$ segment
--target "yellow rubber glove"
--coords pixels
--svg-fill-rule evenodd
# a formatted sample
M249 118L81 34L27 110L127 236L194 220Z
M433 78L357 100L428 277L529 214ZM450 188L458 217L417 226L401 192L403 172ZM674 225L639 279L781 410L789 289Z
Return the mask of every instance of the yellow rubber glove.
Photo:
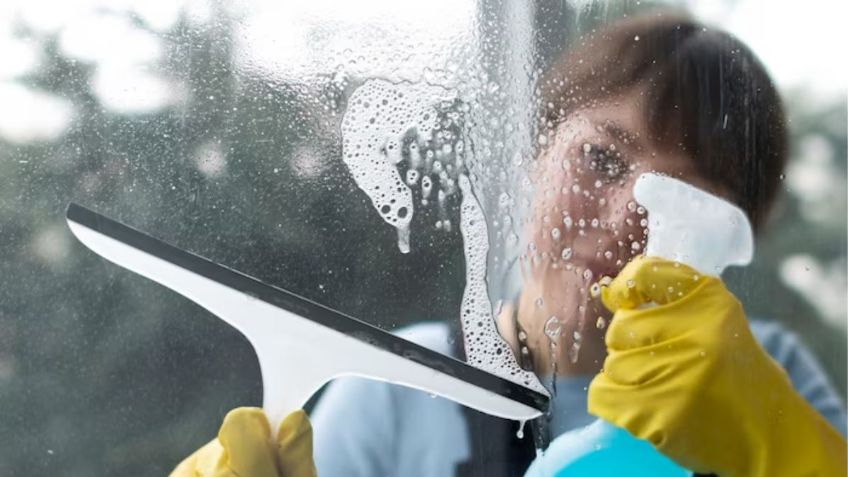
M302 410L291 413L281 423L276 440L272 440L269 422L263 411L258 408L242 407L230 411L225 417L216 439L211 441L180 463L170 475L174 477L316 477L316 471L312 456L312 429L307 416Z
M687 266L655 258L639 257L625 267L616 279L601 291L604 304L615 313L606 336L608 352L603 371L591 383L588 399L589 412L627 430L635 436L651 442L658 450L688 469L701 473L714 473L723 477L846 476L846 441L794 390L786 373L761 347L751 334L741 305L717 277L702 275Z

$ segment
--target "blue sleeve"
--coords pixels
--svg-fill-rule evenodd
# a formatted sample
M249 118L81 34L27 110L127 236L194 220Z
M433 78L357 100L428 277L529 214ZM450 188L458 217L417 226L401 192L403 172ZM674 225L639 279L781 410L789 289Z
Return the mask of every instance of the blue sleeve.
M435 399L423 391L359 377L349 377L336 380L330 385L311 414L313 429L315 463L319 477L426 476L441 476L452 475L458 463L466 461L470 454L465 420L459 405L444 399ZM399 330L397 334L435 351L445 353L450 350L447 340L449 336L449 329L442 323L421 323Z
M823 369L809 350L798 338L795 334L785 329L777 323L752 321L751 326L752 332L770 355L785 369L791 380L796 391L845 437L848 426L848 420L844 405Z
M326 390L310 417L313 426L314 458L319 477L363 477L395 475L393 458L398 454L391 449L395 444L397 432L394 428L395 405L389 385L357 377L346 377L333 381Z

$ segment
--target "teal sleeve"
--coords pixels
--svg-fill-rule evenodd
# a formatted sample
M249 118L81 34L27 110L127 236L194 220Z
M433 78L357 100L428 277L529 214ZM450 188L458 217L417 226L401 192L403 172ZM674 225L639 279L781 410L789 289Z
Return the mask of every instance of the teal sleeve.
M807 347L799 339L796 335L775 322L751 321L752 332L767 352L785 369L791 380L796 391L844 436L848 425L844 403L821 366Z
M313 426L314 458L319 477L366 477L396 474L393 459L397 454L392 447L398 442L394 420L397 414L389 385L360 378L351 377L337 379L329 385L310 416Z
M459 405L448 400L432 397L424 391L358 377L347 377L335 380L321 397L311 416L313 427L315 464L320 477L420 476L425 477L452 476L458 464L467 460L469 456L468 438L465 420ZM447 354L450 348L447 342L449 331L442 323L422 323L399 330L398 334L425 347Z

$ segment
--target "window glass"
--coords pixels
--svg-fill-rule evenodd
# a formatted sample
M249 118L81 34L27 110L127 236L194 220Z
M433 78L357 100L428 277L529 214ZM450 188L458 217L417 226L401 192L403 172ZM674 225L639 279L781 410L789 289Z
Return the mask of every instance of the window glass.
M0 276L0 475L167 475L179 461L213 437L225 413L236 406L261 405L263 383L253 348L239 332L185 297L104 260L76 240L64 220L68 202L79 203L170 243L514 381L554 395L552 414L574 406L567 419L548 416L530 424L529 448L512 445L519 423L491 419L437 398L432 430L422 434L443 443L420 468L469 475L494 467L515 476L534 458L533 447L587 423L585 387L604 361L603 339L612 315L601 305L597 288L649 245L647 209L631 197L635 180L645 171L671 175L738 204L754 220L757 236L754 261L723 274L751 320L778 324L812 352L843 402L846 395L846 70L836 59L844 10L822 2L769 7L742 0L709 7L691 2L331 1L105 1L56 2L14 0L0 5L0 136L2 272ZM693 53L694 63L663 71L653 65L665 61L653 37L624 31L654 31L686 14L705 32L721 27L753 51L723 50L757 62L776 85L776 95L749 86L747 73L716 75L739 102L707 136L692 115L724 102L700 95L689 73L734 63ZM370 449L394 449L389 460L349 463L401 474L417 465L411 454L428 440L373 431L366 440L357 422L340 422L338 433L362 448L340 460L367 456ZM395 402L394 419L416 414L422 393L381 384L360 395ZM323 447L327 418L316 416L316 453L321 471L333 452ZM309 409L330 417L345 387L309 403ZM507 448L475 445L488 432L501 436ZM745 170L735 159L740 150L761 161ZM788 140L785 169L777 164L784 130Z

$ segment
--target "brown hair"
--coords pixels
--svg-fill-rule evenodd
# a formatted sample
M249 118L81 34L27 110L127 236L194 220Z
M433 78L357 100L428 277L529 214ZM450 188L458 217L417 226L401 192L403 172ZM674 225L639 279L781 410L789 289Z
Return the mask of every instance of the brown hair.
M555 125L571 112L643 88L644 98L642 105L652 141L661 148L683 150L691 157L698 172L707 180L728 190L734 202L745 210L755 228L762 224L776 196L787 156L785 120L781 100L765 69L751 51L737 39L724 32L707 28L685 16L666 13L649 14L617 22L586 37L551 68L541 83L541 96L549 124Z

